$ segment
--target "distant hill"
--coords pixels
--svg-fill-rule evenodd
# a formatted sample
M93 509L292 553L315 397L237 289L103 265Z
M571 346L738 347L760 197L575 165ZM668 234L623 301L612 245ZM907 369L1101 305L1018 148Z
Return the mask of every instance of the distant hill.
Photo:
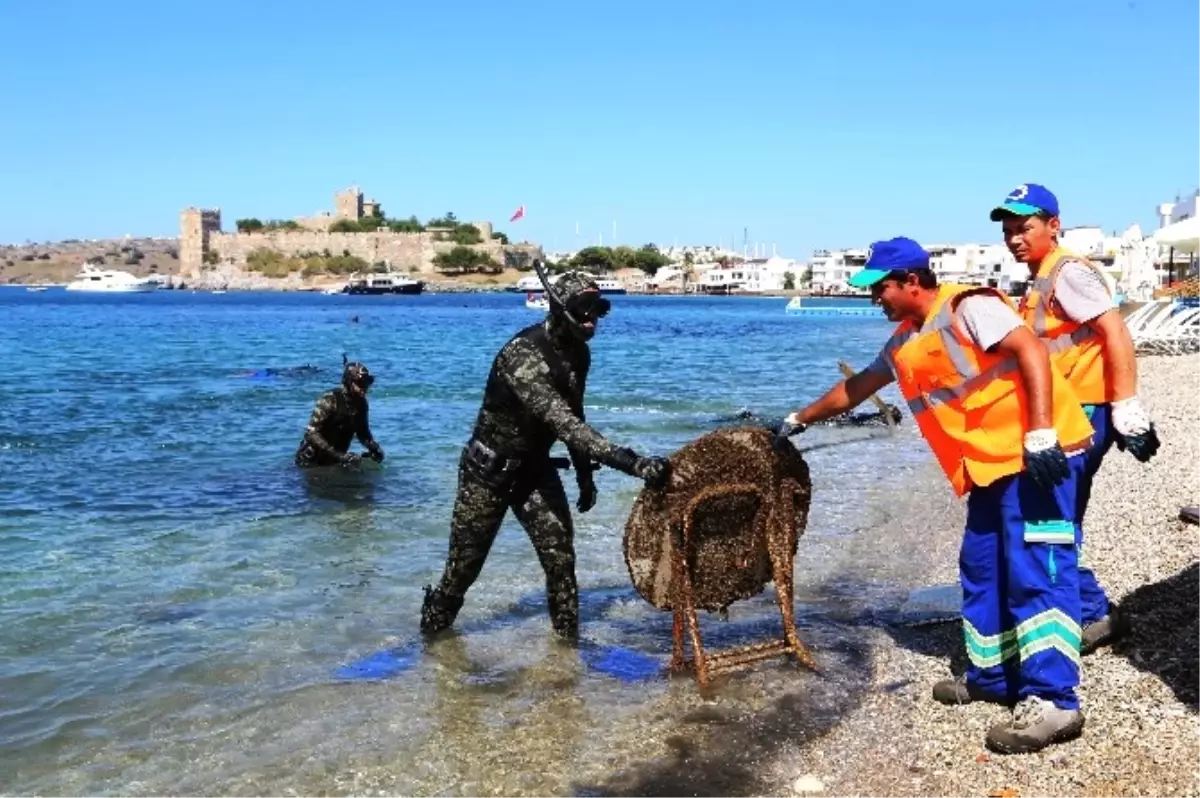
M151 274L175 275L179 273L178 242L175 238L122 238L102 240L69 240L61 242L0 246L0 284L66 283L79 271L82 264L90 260L101 265L130 272L139 276Z

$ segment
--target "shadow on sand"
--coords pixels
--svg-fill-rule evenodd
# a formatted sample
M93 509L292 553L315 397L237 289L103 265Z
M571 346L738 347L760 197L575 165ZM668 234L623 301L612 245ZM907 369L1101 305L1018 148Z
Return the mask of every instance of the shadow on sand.
M1200 565L1194 563L1170 578L1138 588L1121 601L1120 607L1129 624L1129 633L1112 647L1113 653L1127 658L1134 667L1156 676L1172 689L1177 699L1195 712L1200 711L1200 698L1198 688L1200 681L1200 639L1198 635L1200 612Z

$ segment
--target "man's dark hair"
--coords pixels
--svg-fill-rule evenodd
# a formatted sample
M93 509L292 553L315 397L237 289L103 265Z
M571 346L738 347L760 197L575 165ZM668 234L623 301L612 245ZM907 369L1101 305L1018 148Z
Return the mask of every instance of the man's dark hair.
M1034 215L1034 217L1044 222L1044 223L1048 223L1051 219L1056 218L1054 214L1044 210L1038 210Z
M925 268L920 269L900 270L894 270L888 273L883 279L895 281L899 283L906 283L908 275L916 275L920 287L924 289L932 289L937 287L938 283L936 275L931 269Z

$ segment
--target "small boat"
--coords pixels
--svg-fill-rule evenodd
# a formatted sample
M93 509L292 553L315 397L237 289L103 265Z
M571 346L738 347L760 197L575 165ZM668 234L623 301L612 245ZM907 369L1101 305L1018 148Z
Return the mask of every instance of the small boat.
M47 286L28 286L25 291L32 292L43 292L47 290Z
M507 291L516 293L541 294L544 289L539 278L535 276L527 276L522 278L516 283L506 287ZM618 279L604 278L597 278L596 281L602 295L623 295L628 293L627 288ZM555 284L562 275L554 275L549 278L551 284Z
M623 295L627 294L627 289L619 280L613 279L598 279L597 284L602 295Z
M529 292L526 296L525 303L526 308L536 310L549 311L549 303L548 299L533 292Z
M66 291L140 293L156 291L159 287L157 280L149 278L139 278L128 272L109 269L99 269L90 264L84 264L74 280L66 285Z
M804 305L801 296L795 296L786 305L785 312L789 315L820 316L870 316L877 317L881 315L879 309L872 305Z
M344 293L351 295L381 295L394 294L413 295L420 294L424 288L424 283L404 276L387 274L374 274L363 277L352 278L343 289Z

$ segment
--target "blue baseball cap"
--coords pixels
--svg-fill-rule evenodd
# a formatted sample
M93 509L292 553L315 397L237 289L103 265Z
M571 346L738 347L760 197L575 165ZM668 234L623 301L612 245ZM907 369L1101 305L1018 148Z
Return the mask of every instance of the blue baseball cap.
M1020 185L1007 195L1003 203L992 210L990 216L991 221L995 222L1001 220L1007 216L1031 216L1043 211L1054 217L1059 215L1058 201L1053 193L1043 186L1031 183Z
M870 247L865 268L851 276L848 282L852 287L866 288L876 283L894 271L905 271L929 268L930 256L916 241L903 237L897 237L889 240L875 242Z

